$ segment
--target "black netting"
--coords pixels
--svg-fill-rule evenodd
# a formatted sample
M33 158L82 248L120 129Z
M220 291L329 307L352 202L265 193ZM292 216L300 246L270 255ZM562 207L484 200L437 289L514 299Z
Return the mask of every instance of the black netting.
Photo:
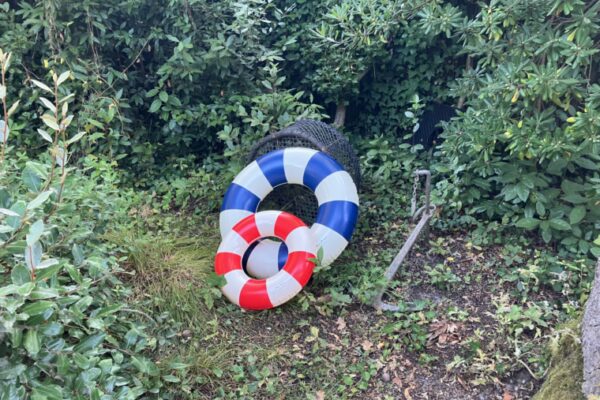
M309 147L324 152L338 161L352 177L358 189L361 182L359 162L354 150L345 136L331 126L322 122L309 120L301 120L282 130L267 136L253 146L248 156L248 163L263 155L274 150L290 147ZM259 210L265 210L270 209L287 211L299 217L307 224L312 224L316 218L317 206L316 198L310 190L300 185L285 185L275 188L261 203Z

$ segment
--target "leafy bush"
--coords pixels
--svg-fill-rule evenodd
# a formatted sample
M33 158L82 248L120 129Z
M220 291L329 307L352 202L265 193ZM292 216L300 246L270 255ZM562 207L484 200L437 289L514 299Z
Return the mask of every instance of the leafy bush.
M0 181L0 398L21 399L117 398L133 399L162 387L161 370L142 353L157 348L157 339L147 334L125 301L130 292L116 276L124 272L119 265L121 261L113 248L97 239L112 225L125 220L127 204L119 194L116 176L111 166L90 156L78 164L70 154L70 146L82 138L82 133L71 134L73 115L68 113L75 99L64 86L71 73L52 74L53 86L37 81L33 82L49 99L41 98L41 103L47 110L41 117L46 130L38 129L39 135L50 144L37 158L29 158L27 148L12 146L10 131L15 125L8 120L18 102L9 107L5 83L11 54L0 52L2 83L0 90L5 118L2 122ZM35 134L33 128L21 133Z
M437 165L437 171L450 174L438 187L452 210L462 210L472 216L500 221L505 226L538 231L545 242L559 242L562 248L572 253L600 256L600 247L593 242L599 234L600 168L600 90L597 73L593 72L599 60L597 44L600 31L600 4L580 1L544 0L529 2L501 0L481 9L476 17L465 24L455 24L454 33L463 44L463 53L468 54L474 67L455 85L455 93L466 98L467 108L451 123L447 125L439 154L443 161Z

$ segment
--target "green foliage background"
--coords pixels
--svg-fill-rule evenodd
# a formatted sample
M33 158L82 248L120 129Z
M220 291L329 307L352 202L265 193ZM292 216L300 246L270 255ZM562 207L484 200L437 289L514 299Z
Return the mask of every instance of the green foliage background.
M245 163L244 154L255 140L305 118L339 122L357 149L365 180L359 236L406 217L403 210L413 169L425 166L435 171L435 200L441 209L440 228L470 228L485 241L503 240L504 234L526 237L531 243L552 246L560 258L577 259L577 277L569 275L573 265L544 254L530 280L552 285L569 299L585 294L588 260L600 256L600 97L599 72L600 2L576 0L494 0L487 3L463 0L377 1L251 0L229 1L189 0L66 0L10 1L0 4L0 48L13 55L1 87L8 106L21 102L8 121L10 136L1 130L3 155L0 186L0 398L133 398L158 392L177 380L183 364L175 362L159 367L149 359L170 334L158 331L125 302L132 293L121 279L124 247L106 240L107 234L132 228L132 214L143 213L148 204L163 211L207 216L217 211L224 188ZM319 280L338 304L351 302L348 293L366 302L376 289L378 270L363 271L354 261L344 265L344 278L325 270ZM445 125L441 143L429 152L408 143L420 115L433 103L455 104L458 116ZM68 104L64 114L53 102ZM558 276L572 281L556 283Z

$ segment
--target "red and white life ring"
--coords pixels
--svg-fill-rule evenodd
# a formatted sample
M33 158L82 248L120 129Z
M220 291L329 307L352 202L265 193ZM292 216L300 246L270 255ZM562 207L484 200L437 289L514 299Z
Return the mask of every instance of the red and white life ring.
M317 245L314 236L308 227L298 218L288 213L280 211L263 211L251 215L236 223L230 231L225 236L219 247L215 260L215 274L225 277L226 283L222 290L226 297L232 302L246 309L259 310L272 308L280 305L288 301L301 291L311 277L315 266L313 261L317 252ZM254 279L249 277L242 268L242 257L250 245L256 241L266 237L277 237L285 243L288 249L288 256L284 267L276 274L266 279Z

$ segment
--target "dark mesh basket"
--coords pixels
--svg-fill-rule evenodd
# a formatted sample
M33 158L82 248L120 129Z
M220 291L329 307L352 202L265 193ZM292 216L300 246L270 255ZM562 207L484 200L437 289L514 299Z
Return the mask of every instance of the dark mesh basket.
M331 126L322 122L309 120L301 120L278 132L268 135L253 146L248 156L248 163L265 154L274 150L290 147L305 147L319 150L329 155L338 161L352 177L358 189L360 184L360 171L359 162L355 152L346 137ZM297 216L310 225L315 221L318 205L314 194L308 189L300 185L283 185L276 188L261 202L259 210L265 210L270 209L287 211Z

